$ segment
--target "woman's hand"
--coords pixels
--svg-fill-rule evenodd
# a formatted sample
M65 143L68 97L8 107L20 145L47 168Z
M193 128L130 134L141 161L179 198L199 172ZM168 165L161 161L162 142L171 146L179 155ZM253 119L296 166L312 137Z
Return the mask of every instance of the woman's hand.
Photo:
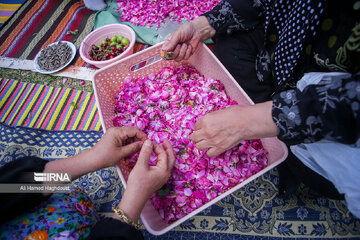
M208 149L206 154L210 157L214 157L220 154L242 142L244 140L276 136L277 134L277 127L273 121L271 112L272 110L272 101L249 106L244 106L236 105L214 112L208 114L196 122L195 126L195 130L191 136L191 139L196 143L196 147L200 150Z
M129 218L136 222L139 218L142 210L146 202L152 195L156 191L162 187L167 181L171 175L171 171L175 163L175 156L171 145L166 139L162 145L154 145L150 140L146 140L143 145L140 152L139 157L135 166L130 173L127 182L127 186L122 199L118 207L124 211ZM156 166L149 166L149 158L153 151L157 154L157 162Z
M210 25L205 16L200 16L200 17L190 22L183 23L181 26L166 39L162 49L167 52L173 52L172 57L177 61L185 60L189 58L193 54L197 47L199 43L215 35L215 29Z
M53 172L69 173L72 181L83 175L91 172L114 165L122 159L131 155L140 150L143 141L147 140L147 135L135 127L115 127L109 129L102 137L98 143L94 147L87 151L81 152L80 154L70 157L49 162L45 166L44 172L55 173Z
M140 130L134 127L114 127L108 129L97 144L90 150L94 156L94 157L97 162L98 168L104 168L115 165L121 160L132 155L140 150L143 142L147 139L147 135Z

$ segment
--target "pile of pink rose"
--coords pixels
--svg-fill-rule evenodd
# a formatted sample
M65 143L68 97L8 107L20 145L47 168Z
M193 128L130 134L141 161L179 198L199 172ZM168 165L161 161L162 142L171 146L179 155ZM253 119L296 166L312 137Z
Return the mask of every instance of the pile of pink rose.
M163 188L153 195L151 201L164 220L169 223L181 218L240 183L261 170L267 165L266 151L263 147L260 140L247 140L218 156L213 158L208 157L205 151L199 151L190 137L193 131L196 121L208 113L228 107L237 103L228 97L221 82L210 78L206 78L198 73L196 69L188 65L182 65L178 67L165 67L157 74L152 74L138 79L126 78L124 83L116 97L115 111L116 115L113 121L115 126L135 126L144 131L151 140L159 144L168 139L173 146L176 157L176 163L171 176L167 183ZM134 155L129 161L130 166L134 166L138 155ZM150 159L150 164L154 166L156 159L155 153Z
M173 21L181 22L182 20L186 20L190 21L194 19L204 13L211 10L215 6L222 0L207 0L209 1L195 0L191 1L187 0L161 0L157 1L149 0L139 0L135 1L125 0L118 0L118 6L116 10L117 12L121 12L121 21L125 22L129 22L137 26L146 26L151 27L155 24L158 29L161 23L164 23L165 19L169 19Z

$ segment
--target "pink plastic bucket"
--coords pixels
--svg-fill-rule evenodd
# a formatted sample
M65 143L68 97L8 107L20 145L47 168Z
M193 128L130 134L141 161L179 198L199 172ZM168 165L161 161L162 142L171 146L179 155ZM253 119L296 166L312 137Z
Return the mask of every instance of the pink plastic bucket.
M97 66L95 67L101 68L111 64L123 58L132 54L134 46L136 39L135 32L129 27L123 24L110 24L99 28L91 32L82 42L79 49L80 55L83 60L88 63ZM128 48L124 52L117 56L112 59L101 61L95 61L90 59L89 53L92 44L100 44L102 40L107 39L105 38L110 38L115 35L121 35L124 37L128 38L130 42Z

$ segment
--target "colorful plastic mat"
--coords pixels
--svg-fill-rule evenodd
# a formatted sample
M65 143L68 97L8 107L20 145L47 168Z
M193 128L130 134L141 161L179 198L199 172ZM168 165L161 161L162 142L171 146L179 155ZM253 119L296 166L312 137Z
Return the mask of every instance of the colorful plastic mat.
M27 59L31 60L35 58L36 54L44 47L56 41L64 40L73 42L77 48L80 46L81 42L92 29L94 24L94 18L95 12L86 8L83 1L73 0L66 0L62 1L52 0L28 0L22 5L9 21L5 23L0 32L0 55L5 57ZM85 62L77 55L73 63L77 66L86 66ZM73 31L78 29L77 35L68 34L68 30Z
M0 0L0 28L14 13L25 1L26 0Z
M46 46L54 42L63 40L73 42L78 50L81 43L86 36L93 30L95 15L96 12L86 8L82 0L66 0L62 1L52 0L27 0L13 15L11 19L4 24L0 31L0 56L11 58L15 58L33 60L38 52ZM78 52L71 64L77 67L95 68L93 66L84 62ZM136 44L134 48L134 52L140 51L144 48L144 44ZM68 34L68 31L74 31L78 30L78 34Z
M57 88L38 84L26 83L9 79L0 79L0 122L4 123L11 126L20 126L52 130L101 130L101 124L94 94L92 93L66 88Z
M290 197L279 197L277 188L279 180L276 169L274 169L250 183L238 191L218 202L173 230L161 236L153 236L143 229L143 233L146 240L167 240L180 239L185 240L189 239L194 240L213 239L232 240L239 239L250 240L331 239L360 239L360 220L353 217L345 206L343 201L334 201L317 196L304 186L300 186L295 194ZM102 132L86 131L51 131L18 127L13 127L0 123L0 166L19 157L32 155L51 160L73 156L93 146L102 137ZM111 216L111 206L118 204L121 198L123 187L114 167L110 167L96 172L90 173L76 180L73 184L86 191L93 200L97 211Z

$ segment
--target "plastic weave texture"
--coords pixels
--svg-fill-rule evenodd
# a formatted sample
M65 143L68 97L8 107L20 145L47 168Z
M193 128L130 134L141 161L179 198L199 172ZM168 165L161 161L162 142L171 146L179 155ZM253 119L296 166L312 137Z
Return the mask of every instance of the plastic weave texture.
M195 53L187 61L179 62L171 60L164 60L160 58L160 52L163 42L132 55L99 70L93 75L93 84L103 130L113 127L113 119L115 115L114 111L115 101L114 97L122 86L126 77L139 78L150 74L159 72L163 67L170 66L177 66L184 63L192 65L202 74L206 77L220 80L223 84L227 95L242 105L246 105L253 104L253 102L221 63L209 49L204 44L200 44ZM234 192L284 161L287 156L287 146L275 137L261 139L264 147L268 152L268 166L256 174L194 211L182 218L168 225L160 216L158 212L153 206L150 201L147 202L141 214L141 219L146 229L151 233L155 235L160 235L167 232L228 195ZM126 188L126 180L129 173L129 169L125 164L119 163L117 169L122 182ZM135 69L138 65L143 65L142 67Z

